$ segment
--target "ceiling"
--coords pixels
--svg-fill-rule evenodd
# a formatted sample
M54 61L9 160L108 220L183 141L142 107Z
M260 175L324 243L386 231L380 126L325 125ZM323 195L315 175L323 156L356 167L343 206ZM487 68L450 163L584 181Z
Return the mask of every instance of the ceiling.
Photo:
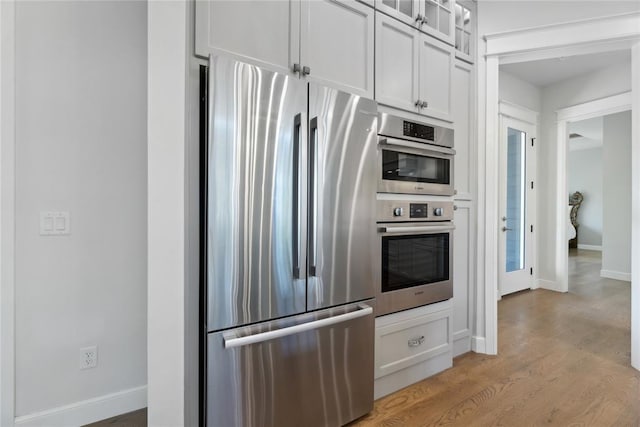
M570 151L582 150L600 147L603 145L603 117L596 117L596 118L569 123L569 134L573 133L581 135L581 137L570 138L569 147Z
M560 81L591 72L618 63L629 62L631 57L630 50L625 50L605 52L594 54L555 58L529 62L506 64L500 65L500 70L515 76L520 79L531 83L539 87L544 87Z

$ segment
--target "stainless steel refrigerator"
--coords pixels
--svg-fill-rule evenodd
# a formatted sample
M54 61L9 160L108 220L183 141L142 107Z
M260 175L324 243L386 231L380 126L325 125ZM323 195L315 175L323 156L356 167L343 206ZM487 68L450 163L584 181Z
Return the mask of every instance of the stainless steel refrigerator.
M375 223L377 103L371 100L314 84L290 75L282 75L224 57L212 57L209 64L204 159L204 245L206 292L206 426L339 426L368 413L373 406L374 315L376 234Z

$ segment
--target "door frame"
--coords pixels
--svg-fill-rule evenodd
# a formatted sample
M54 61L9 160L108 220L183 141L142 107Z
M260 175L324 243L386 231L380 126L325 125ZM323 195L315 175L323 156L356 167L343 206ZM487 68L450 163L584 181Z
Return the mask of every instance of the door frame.
M534 128L534 134L533 139L536 140L539 130L538 121L539 113L516 104L505 101L500 101L499 106L499 122L500 126L499 133L499 150L502 151L503 135L505 123L505 119L511 120L515 120L530 126ZM531 206L531 212L527 207L528 218L527 222L534 225L534 231L530 233L527 250L530 252L526 257L528 263L528 267L532 268L534 273L529 278L530 289L535 289L538 287L536 278L537 246L537 234L535 231L535 226L537 218L537 199L534 184L534 191L530 192L526 197L528 206ZM527 176L529 181L537 182L537 151L534 144L528 152L527 163L532 170ZM497 297L499 301L502 297L502 288L500 278L500 267L498 267L498 290ZM501 266L501 256L498 252L498 266ZM501 192L501 175L498 176L499 188ZM500 236L498 239L498 251L500 251ZM500 205L500 196L497 203ZM501 158L499 163L502 164Z
M497 306L497 266L498 200L497 196L498 182L497 138L499 129L498 117L499 89L499 65L582 54L599 53L615 50L630 49L632 53L632 93L640 93L640 12L623 14L484 35L485 49L484 55L478 55L479 106L480 118L479 122L478 231L478 253L484 253L484 257L478 256L477 264L478 278L478 296L476 310L477 337L473 351L490 354L497 354L498 335ZM640 144L632 144L632 219L632 259L640 256ZM632 307L631 324L631 365L640 370L640 266L632 264L631 303ZM632 141L640 141L640 96L632 97ZM565 200L564 185L557 184L557 200ZM556 264L556 279L563 275Z
M556 253L561 254L567 250L567 241L566 212L568 189L568 165L569 135L568 124L572 122L594 118L630 110L632 109L632 92L626 92L622 94L611 96L561 109L556 111L557 121L557 154L558 158L557 171L558 198L556 202L556 226L558 231L556 241ZM568 256L556 256L556 271L560 272L556 282L557 292L568 292Z
M0 335L0 414L0 426L13 426L15 422L15 274L15 132L15 0L5 0L0 2L0 184Z

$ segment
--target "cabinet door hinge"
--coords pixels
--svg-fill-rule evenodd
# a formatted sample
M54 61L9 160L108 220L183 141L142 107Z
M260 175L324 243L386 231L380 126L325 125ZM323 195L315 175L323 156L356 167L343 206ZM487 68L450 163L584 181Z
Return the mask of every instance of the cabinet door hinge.
M533 268L530 268L530 275L533 275Z
M533 225L530 225L530 232L533 232Z
M531 189L534 189L534 183L535 182L531 181Z
M531 139L531 146L534 147L534 143L536 138L534 137L532 138Z

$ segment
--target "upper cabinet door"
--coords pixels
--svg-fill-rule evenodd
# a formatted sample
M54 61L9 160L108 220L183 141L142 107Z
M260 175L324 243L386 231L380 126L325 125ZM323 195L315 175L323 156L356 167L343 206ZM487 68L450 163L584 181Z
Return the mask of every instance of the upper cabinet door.
M375 78L376 86L375 93L376 99L379 103L414 112L420 112L416 105L418 98L418 57L420 38L420 32L416 29L412 28L382 14L378 13L376 17L376 69Z
M474 2L466 0L458 0L455 5L455 41L456 57L472 63L475 59L475 45L476 23L476 7Z
M418 27L422 24L422 16L420 9L419 0L376 0L376 9L384 13L411 25Z
M421 35L419 47L420 51L420 73L419 96L424 103L420 113L429 116L448 121L452 121L451 107L452 105L452 90L451 79L453 74L454 52L453 47L432 38L426 35Z
M238 59L284 73L290 73L294 63L299 63L299 27L300 5L299 0L285 1L280 0L260 1L214 0L216 1L196 1L196 28L195 47L197 55L207 57L212 54L230 55Z
M420 7L420 14L424 17L421 29L427 33L444 41L450 44L454 44L454 0L421 0Z
M312 81L370 98L374 96L373 70L374 64L374 10L354 0L315 0L302 2L301 37L301 65L309 68L302 75Z

